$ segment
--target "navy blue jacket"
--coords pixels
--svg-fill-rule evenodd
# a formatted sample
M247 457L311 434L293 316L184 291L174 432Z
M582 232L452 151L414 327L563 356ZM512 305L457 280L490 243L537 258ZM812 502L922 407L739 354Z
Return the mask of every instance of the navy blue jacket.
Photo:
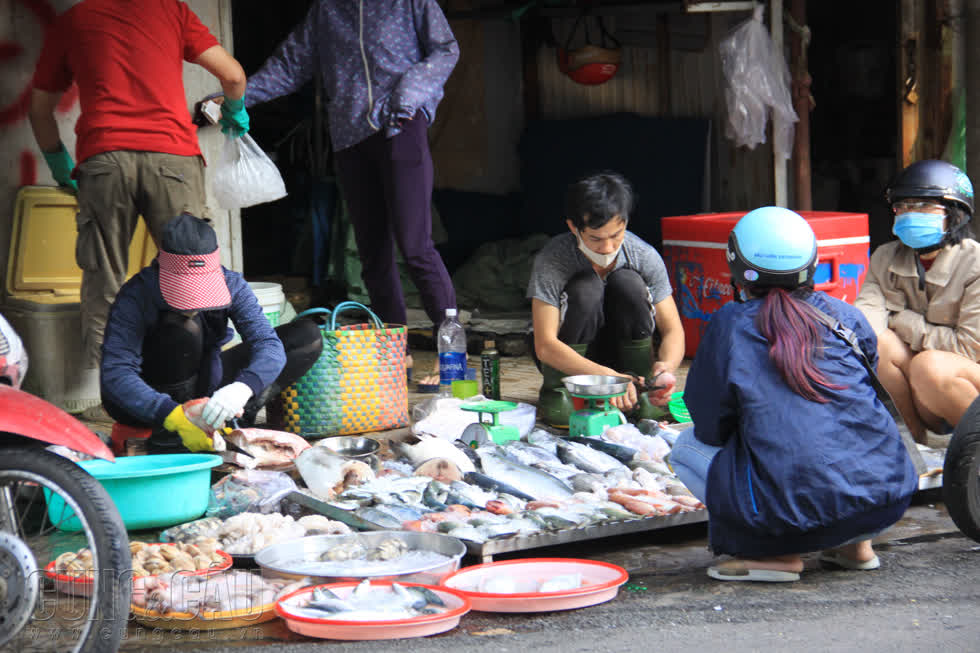
M142 356L145 337L157 323L162 312L171 310L164 301L159 286L159 269L156 260L123 285L111 308L104 336L101 369L101 395L148 425L159 426L178 404L168 395L154 390L141 378ZM229 316L245 345L251 347L251 361L234 380L246 383L256 396L277 378L285 364L285 353L282 343L267 319L251 288L239 273L222 268L232 301L228 309L208 311L209 323L220 324L221 333L206 339L199 377L206 379L207 397L212 394L222 379L221 346L231 340L232 332L226 325Z
M817 324L823 347L815 353L815 363L831 383L847 386L839 390L819 388L830 401L823 404L807 400L790 389L768 356L768 343L754 323L763 300L754 299L742 304L728 303L711 317L687 377L684 398L693 419L696 439L722 448L710 465L706 485L710 546L718 555L763 556L808 552L834 547L859 536L876 533L899 520L917 487L917 476L890 414L878 399L866 371L855 352L822 324ZM865 318L855 307L816 291L806 301L855 330L860 346L874 366L878 365L876 338Z

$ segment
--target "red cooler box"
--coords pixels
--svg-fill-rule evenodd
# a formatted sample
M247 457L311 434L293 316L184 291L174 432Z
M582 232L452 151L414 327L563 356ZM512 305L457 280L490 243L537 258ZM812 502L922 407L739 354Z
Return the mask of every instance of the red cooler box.
M710 315L724 304L732 300L731 278L725 256L729 232L746 212L733 212L684 216L662 218L663 249L662 253L670 277L685 333L686 357L693 357ZM869 262L869 231L867 214L812 211L799 213L811 224L818 241L818 265L815 276L815 288L852 304L864 280Z

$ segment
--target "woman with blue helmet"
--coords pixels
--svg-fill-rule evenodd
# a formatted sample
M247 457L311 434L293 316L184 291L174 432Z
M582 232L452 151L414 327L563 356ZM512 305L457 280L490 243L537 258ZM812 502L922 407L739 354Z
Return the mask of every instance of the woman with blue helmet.
M817 241L808 223L796 213L779 207L765 207L746 213L731 232L726 253L737 301L724 306L711 318L687 377L685 399L695 426L679 435L669 461L681 480L709 508L709 543L714 552L736 557L709 568L708 575L719 580L796 581L804 566L801 554L821 550L821 560L846 569L869 570L880 566L869 539L901 518L917 485L917 476L890 413L878 399L866 369L855 351L820 321L814 309L826 313L853 331L862 350L874 365L877 355L875 335L859 310L812 288L817 261Z

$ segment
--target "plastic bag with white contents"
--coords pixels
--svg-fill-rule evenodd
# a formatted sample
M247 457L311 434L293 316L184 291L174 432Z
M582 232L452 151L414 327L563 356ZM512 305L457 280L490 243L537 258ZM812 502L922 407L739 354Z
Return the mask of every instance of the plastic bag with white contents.
M762 4L756 9L753 17L743 22L719 43L727 108L726 136L740 146L746 146L750 149L766 141L766 127L770 113L774 119L773 149L778 158L786 159L791 155L794 133L794 124L799 119L793 106L790 88L790 73L782 52L776 49L762 21Z
M212 190L218 203L222 208L229 209L243 208L280 199L287 194L284 182L278 169L273 162L249 135L246 134L238 138L227 136L213 170L211 180Z

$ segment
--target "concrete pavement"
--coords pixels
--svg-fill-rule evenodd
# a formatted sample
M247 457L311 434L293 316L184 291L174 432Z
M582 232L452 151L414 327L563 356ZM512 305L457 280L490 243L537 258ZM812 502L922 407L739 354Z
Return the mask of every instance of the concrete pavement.
M399 651L425 652L494 651L521 653L529 651L792 651L980 651L980 545L956 532L935 492L921 493L903 520L875 541L883 566L876 572L824 570L811 554L801 581L789 584L723 583L708 578L703 571L714 559L707 550L704 524L536 550L502 557L584 557L618 564L630 571L630 579L613 601L589 608L546 614L493 614L470 612L456 629L440 635L412 640L360 642L317 641L298 637L277 622L242 630L188 635L132 629L122 650L129 652L190 651L226 652Z

